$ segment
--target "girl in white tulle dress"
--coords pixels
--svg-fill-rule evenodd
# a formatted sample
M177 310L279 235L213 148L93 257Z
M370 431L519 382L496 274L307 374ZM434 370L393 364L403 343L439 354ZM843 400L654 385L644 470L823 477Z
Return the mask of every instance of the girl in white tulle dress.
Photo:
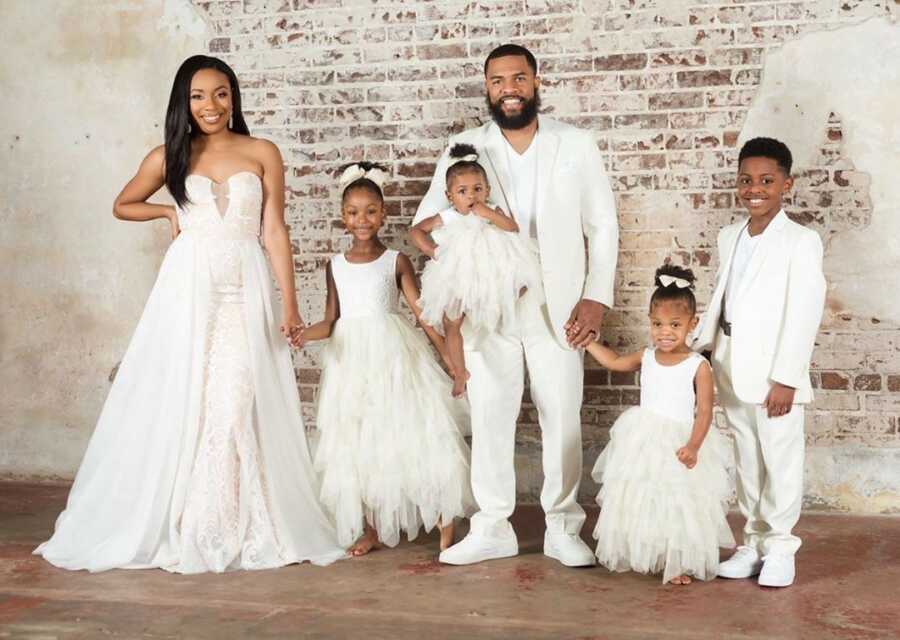
M598 458L592 475L601 486L597 499L602 509L593 535L597 539L596 556L610 570L662 574L664 583L689 584L693 578L708 580L716 577L720 547L734 547L734 540L725 517L727 501L732 494L724 460L722 437L711 425L714 392L711 367L703 357L687 348L685 340L697 323L695 298L691 289L694 277L690 270L667 265L656 270L656 288L650 302L650 332L655 347L621 356L596 342L586 348L602 366L614 371L641 371L641 406L629 408L617 420L610 431L610 442Z
M339 542L351 546L351 554L364 555L380 541L395 547L403 530L413 540L421 528L441 527L441 550L453 543L453 518L465 516L473 502L469 486L468 448L460 432L468 418L465 401L450 397L452 382L438 364L425 338L399 313L398 300L401 291L418 318L418 292L410 258L385 246L377 236L384 219L383 170L365 162L347 167L342 176L342 220L354 239L348 252L333 256L326 267L327 295L325 319L303 330L301 343L330 338L322 356L322 375L318 397L317 424L320 436L314 463L322 478L321 500L336 518ZM429 325L422 328L446 360L443 340Z
M468 376L465 365L462 325L465 318L475 330L495 330L503 323L513 319L518 298L529 286L540 278L537 254L518 233L519 228L514 219L498 208L488 204L490 187L485 170L478 162L475 147L459 143L450 150L451 163L446 172L447 198L453 206L414 225L409 234L414 245L431 258L422 273L422 293L420 301L423 322L443 329L447 339L447 350L454 379L453 396L463 394Z

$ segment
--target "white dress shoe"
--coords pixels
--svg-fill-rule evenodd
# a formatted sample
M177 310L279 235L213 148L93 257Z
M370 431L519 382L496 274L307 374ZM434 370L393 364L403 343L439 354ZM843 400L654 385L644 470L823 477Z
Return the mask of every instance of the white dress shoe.
M719 565L717 572L718 577L734 579L748 578L759 574L762 568L763 564L756 550L743 545L738 547L737 551L727 560Z
M794 556L770 553L763 557L763 566L759 575L758 582L759 586L772 587L784 587L789 586L793 583L795 576L795 565Z
M501 537L497 537L476 533L469 533L464 539L440 553L439 562L454 565L465 565L477 563L487 560L511 557L518 555L518 543L514 534Z
M596 562L594 554L579 536L575 534L557 533L550 533L548 530L545 534L544 543L544 554L559 561L565 566L572 567L593 566Z

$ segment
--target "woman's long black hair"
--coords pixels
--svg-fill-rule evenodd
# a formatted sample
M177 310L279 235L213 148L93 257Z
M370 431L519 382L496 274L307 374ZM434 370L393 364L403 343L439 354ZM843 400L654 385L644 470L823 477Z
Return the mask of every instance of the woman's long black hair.
M199 135L199 125L192 117L190 107L190 91L192 79L195 73L203 69L214 69L226 75L229 81L232 98L232 113L230 130L237 134L249 135L249 130L244 119L241 108L241 97L237 78L233 70L223 61L214 57L202 55L196 55L188 58L181 64L174 79L167 110L165 124L165 175L166 185L177 204L183 207L188 201L185 182L189 170L191 153L191 142L194 136Z

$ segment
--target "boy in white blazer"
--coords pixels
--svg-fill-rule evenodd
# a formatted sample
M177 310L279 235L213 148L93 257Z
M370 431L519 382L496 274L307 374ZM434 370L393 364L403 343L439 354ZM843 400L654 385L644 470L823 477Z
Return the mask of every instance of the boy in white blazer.
M800 516L803 492L804 436L804 406L812 401L809 365L824 305L826 285L822 269L823 249L819 234L788 219L782 208L782 198L792 187L790 150L782 142L769 138L753 138L744 145L739 154L737 197L749 212L749 218L723 228L718 237L720 264L712 299L695 334L694 350L713 349L713 368L721 406L734 436L739 508L746 519L742 544L731 558L720 565L718 576L728 578L745 578L757 575L761 586L782 587L792 584L795 573L794 556L802 541L791 533Z
M490 122L452 137L437 165L430 188L420 204L413 224L448 207L445 180L449 149L458 142L473 145L490 181L492 200L516 219L521 233L539 255L543 285L527 291L518 304L516 326L476 337L466 335L466 361L470 377L467 390L472 412L472 488L479 507L467 537L441 554L442 563L465 564L518 554L517 539L508 520L515 506L516 486L514 467L515 432L524 388L525 363L529 373L531 396L537 408L542 434L544 483L540 499L546 515L545 553L568 566L594 565L594 555L578 536L586 515L577 502L582 466L580 411L583 391L583 348L597 337L605 309L612 306L618 243L618 228L614 199L593 134L537 115L539 103L537 64L531 52L517 45L503 45L490 53L485 63L485 79ZM579 330L566 332L577 322Z

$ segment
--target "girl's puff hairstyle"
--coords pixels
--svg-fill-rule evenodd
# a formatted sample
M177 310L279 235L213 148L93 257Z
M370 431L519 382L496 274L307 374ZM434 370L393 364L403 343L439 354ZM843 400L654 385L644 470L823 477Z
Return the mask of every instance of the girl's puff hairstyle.
M196 55L188 58L183 62L176 73L171 91L165 119L165 181L168 189L179 208L189 202L185 183L190 165L192 139L200 134L200 127L193 119L190 106L191 83L194 75L199 71L205 69L213 69L227 76L231 91L232 113L230 130L236 134L249 135L249 130L242 113L240 91L237 78L233 70L224 62L218 58L202 55Z
M348 193L357 189L369 190L382 204L384 202L383 185L388 175L386 167L379 164L366 161L361 161L342 166L338 184L342 187L341 198L342 204Z
M665 264L656 270L655 277L655 289L651 297L650 304L651 311L655 304L672 301L683 302L690 311L691 315L695 315L697 305L693 290L696 277L691 270L670 264Z
M449 151L450 162L445 175L445 182L448 187L456 176L467 172L479 172L487 183L488 180L486 171L478 161L478 153L473 145L461 143L456 143Z

